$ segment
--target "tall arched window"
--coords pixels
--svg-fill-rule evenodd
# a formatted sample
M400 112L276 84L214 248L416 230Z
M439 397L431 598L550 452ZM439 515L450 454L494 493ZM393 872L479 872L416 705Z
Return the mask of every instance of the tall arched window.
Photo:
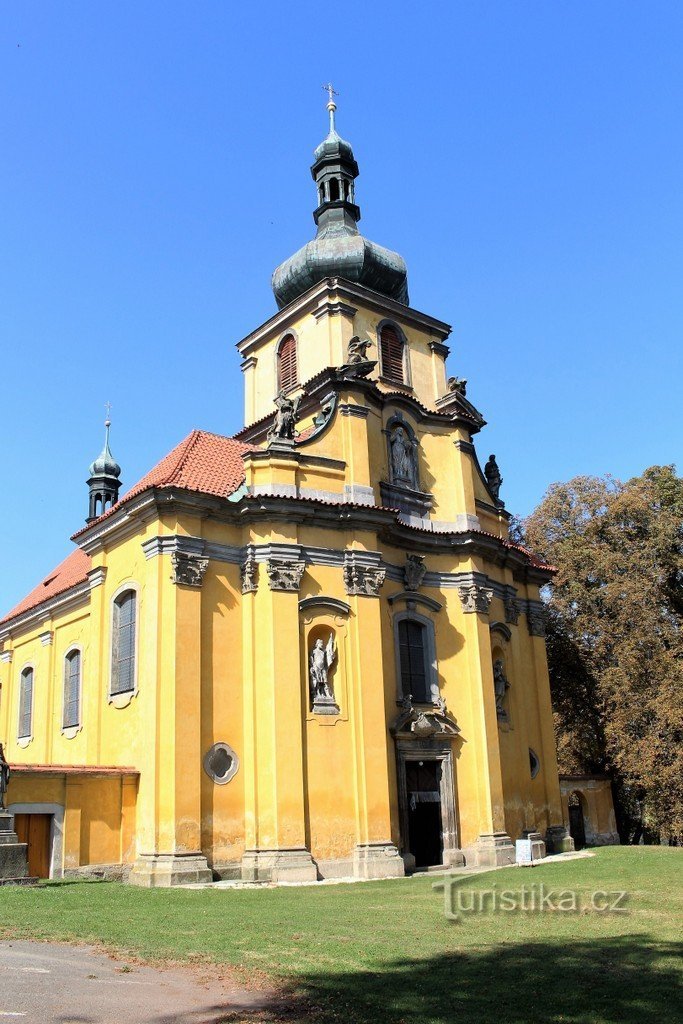
M277 356L278 388L286 391L297 385L298 379L296 340L293 335L287 335L280 343Z
M64 661L63 721L62 728L67 729L74 728L80 725L81 664L81 650L75 649L67 654Z
M19 708L18 739L27 739L31 737L32 733L33 689L33 685L34 675L33 668L27 667L22 672L20 677Z
M390 324L386 324L381 328L380 337L381 372L383 377L397 383L405 383L404 356L404 341L397 328Z
M431 682L427 659L426 627L423 623L410 619L401 619L398 624L398 635L401 687L404 696L410 696L415 703L431 703L432 699Z
M113 618L111 692L112 696L135 690L136 617L137 593L133 590L127 590L115 599L113 609Z

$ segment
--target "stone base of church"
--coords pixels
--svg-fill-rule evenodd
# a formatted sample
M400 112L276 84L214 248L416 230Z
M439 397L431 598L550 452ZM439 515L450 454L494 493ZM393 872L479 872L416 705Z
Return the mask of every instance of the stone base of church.
M243 881L300 882L315 882L318 878L318 871L309 851L303 848L280 850L246 850L242 858L241 867L241 877Z
M546 833L546 844L548 852L556 854L569 852L573 852L575 848L574 841L565 825L556 825L549 827Z
M541 833L537 831L528 829L523 831L522 838L526 840L530 840L532 844L532 861L544 859L546 855L546 844Z
M144 887L167 887L179 885L212 882L213 876L205 856L200 853L180 854L151 854L138 857L129 876L129 883Z
M472 846L468 847L464 850L465 859L467 866L496 867L515 863L515 848L509 835L503 831L487 834L481 834Z
M3 810L0 814L0 881L4 882L8 881L23 880L28 879L28 864L27 853L28 847L26 843L20 843L17 834L14 830L14 815Z
M390 842L373 842L375 843L359 844L355 847L353 857L353 873L354 877L366 879L398 877L405 875L405 867L404 862L395 845Z

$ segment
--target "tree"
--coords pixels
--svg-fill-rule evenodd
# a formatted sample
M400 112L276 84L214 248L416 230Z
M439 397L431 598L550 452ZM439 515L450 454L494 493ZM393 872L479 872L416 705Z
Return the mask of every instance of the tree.
M581 477L551 486L541 504L523 524L524 541L558 569L549 589L548 653L561 771L608 771L615 780L615 801L622 840L634 840L642 831L680 842L683 835L683 481L672 466L654 467L624 484L612 478Z

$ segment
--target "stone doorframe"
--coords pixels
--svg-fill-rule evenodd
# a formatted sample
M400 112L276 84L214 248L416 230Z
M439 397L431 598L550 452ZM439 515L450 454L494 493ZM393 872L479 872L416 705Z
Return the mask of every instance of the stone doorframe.
M12 814L44 814L51 815L50 834L50 866L49 879L63 878L63 841L65 809L63 805L52 803L45 803L19 802L9 804L8 811Z
M464 862L464 857L459 847L453 750L451 740L420 739L396 739L398 797L402 855L406 858L409 854L408 838L409 830L408 797L406 775L406 763L410 761L440 761L441 771L440 791L443 846L443 863L449 866L461 866Z

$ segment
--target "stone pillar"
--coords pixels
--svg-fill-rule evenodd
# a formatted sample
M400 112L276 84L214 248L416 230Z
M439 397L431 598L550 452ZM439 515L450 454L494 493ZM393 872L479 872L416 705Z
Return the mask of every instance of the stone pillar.
M63 869L64 873L77 870L81 865L81 832L82 810L82 785L78 777L67 774L65 784L65 808L63 846Z
M14 829L14 815L5 811L0 811L0 881L21 880L28 877L28 864L27 853L28 847L26 843L19 843L18 837Z
M463 847L467 865L493 866L514 863L515 849L505 827L504 797L498 725L493 678L491 643L488 613L493 594L473 571L472 582L458 588L463 613L461 626L464 636L464 646L468 661L468 698L466 711L469 721L463 716L463 734L468 740L463 747L458 768L459 782L472 795L476 793L470 815L470 834L474 823L472 819L476 813L478 836Z
M244 747L246 841L242 864L242 876L244 880L313 881L317 880L317 869L308 849L304 783L302 722L304 718L299 642L298 593L305 567L296 545L274 543L258 568L258 590L244 594L243 666L245 699Z
M350 634L351 664L350 669L349 716L352 729L357 794L356 811L357 840L353 859L355 876L362 878L376 878L402 876L405 872L404 862L391 838L391 803L389 777L390 741L386 720L384 689L385 668L382 658L382 637L380 590L385 576L379 553L359 550L347 552L344 570L345 586L354 613Z
M208 566L208 559L193 551L176 550L170 557L171 581L161 595L160 649L161 653L157 743L162 757L158 780L157 840L155 849L140 847L130 878L131 883L146 886L163 886L212 881L212 874L201 848L201 591L201 585Z
M545 639L545 614L540 600L527 600L526 617L532 650L541 736L542 769L545 785L549 824L546 834L546 844L549 853L558 853L574 851L574 842L564 819L559 780L550 688Z

